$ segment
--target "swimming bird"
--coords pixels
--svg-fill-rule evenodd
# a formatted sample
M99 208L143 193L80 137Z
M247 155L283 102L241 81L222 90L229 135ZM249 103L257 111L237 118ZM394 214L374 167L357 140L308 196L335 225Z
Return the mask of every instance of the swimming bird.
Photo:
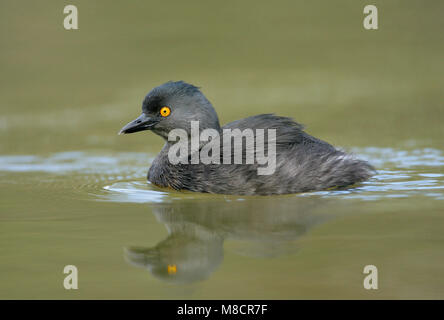
M221 127L215 109L198 87L183 81L170 81L152 89L145 97L142 104L142 114L122 128L118 134L127 134L146 130L150 130L164 139L166 143L149 168L147 180L159 187L205 193L244 195L273 195L297 193L347 187L366 180L374 174L374 168L368 163L329 144L306 133L302 125L287 117L283 117L272 114L260 114L231 122ZM199 134L209 129L223 137L231 130L241 130L250 129L259 142L259 129L274 130L275 136L264 147L264 154L272 152L275 156L274 171L270 174L259 174L258 169L264 166L259 161L226 164L227 157L233 161L235 144L226 148L227 143L231 144L232 139L225 139L217 146L221 161L209 163L184 161L178 163L170 161L170 153L177 142L168 140L169 133L174 129L182 130L192 139L192 121L198 122ZM190 148L188 154L182 155L182 159L191 160L193 153L202 151L205 145L199 141L197 148ZM242 160L246 160L249 154L257 155L257 151L249 149L246 143L241 146ZM274 143L274 151L270 146Z

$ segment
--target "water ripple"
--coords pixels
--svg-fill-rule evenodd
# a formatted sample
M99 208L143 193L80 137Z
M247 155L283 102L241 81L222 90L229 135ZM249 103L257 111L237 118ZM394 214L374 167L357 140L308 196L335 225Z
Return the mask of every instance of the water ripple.
M24 155L0 155L0 171L2 175L13 172L25 174L33 172L42 174L38 177L40 184L63 180L69 185L74 178L78 183L77 189L84 188L97 199L104 201L127 202L141 203L146 202L166 202L177 197L200 197L195 194L165 191L154 187L145 181L146 172L154 156L141 153L111 153L107 154L79 151L56 153L48 156ZM438 200L444 200L444 155L441 150L429 148L409 150L402 150L387 148L366 147L368 148L356 148L352 150L357 156L371 162L379 172L368 181L349 189L307 193L296 196L303 196L340 197L346 199L377 200L382 199L405 198L413 196L423 196ZM51 176L45 178L44 173ZM227 201L233 199L227 196Z

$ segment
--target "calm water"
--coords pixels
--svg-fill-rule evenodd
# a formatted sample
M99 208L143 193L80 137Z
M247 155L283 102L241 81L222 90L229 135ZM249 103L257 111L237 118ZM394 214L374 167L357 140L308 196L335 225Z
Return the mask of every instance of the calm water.
M307 298L358 298L371 299L404 298L444 298L444 125L443 1L395 1L376 3L380 12L380 30L373 32L362 29L362 9L366 1L325 1L265 3L229 1L212 6L206 2L172 3L78 1L80 30L69 32L62 29L63 5L56 1L40 1L34 4L3 0L0 6L0 233L0 298L48 299L127 298L141 299L258 298L286 299ZM183 79L200 86L218 111L222 123L255 114L270 112L291 117L307 125L308 132L371 162L379 172L372 179L351 189L269 197L243 197L172 192L156 188L145 181L147 169L162 145L161 139L149 133L121 136L116 134L120 127L139 114L141 100L150 88L170 79ZM75 264L79 271L79 290L69 292L63 288L63 266ZM362 286L364 265L377 265L379 273L379 290L367 291ZM175 266L176 273L168 272L168 266Z

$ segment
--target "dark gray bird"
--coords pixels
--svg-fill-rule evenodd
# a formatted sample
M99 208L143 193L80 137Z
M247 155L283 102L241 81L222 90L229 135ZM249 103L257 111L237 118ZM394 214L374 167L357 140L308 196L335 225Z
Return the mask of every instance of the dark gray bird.
M148 93L143 102L141 116L124 126L118 134L126 134L149 129L165 139L166 143L153 162L148 173L148 180L159 187L166 187L174 189L208 193L245 195L265 195L286 194L347 187L367 179L374 174L374 169L370 164L342 151L323 141L315 138L303 131L303 126L286 117L282 117L271 114L262 114L234 121L221 127L216 113L212 105L196 86L181 81L176 82L168 82L153 89ZM220 164L214 163L205 164L201 162L197 164L185 163L172 164L168 156L170 149L178 142L168 141L169 132L174 129L183 129L191 140L191 121L199 121L199 130L215 129L222 137L220 145ZM242 143L242 163L238 164L226 164L223 150L233 150L234 146L231 139L225 139L225 129L253 129L255 137L259 139L256 129L275 129L276 137L265 143L265 155L269 150L270 141L275 143L275 171L268 175L258 175L258 169L265 166L257 161L250 164L245 164L248 154L256 154L256 150L250 150ZM225 151L225 156L233 160L234 152L229 153ZM192 156L192 151L184 157L190 160ZM205 145L200 142L198 153ZM232 145L231 149L225 149L227 143Z

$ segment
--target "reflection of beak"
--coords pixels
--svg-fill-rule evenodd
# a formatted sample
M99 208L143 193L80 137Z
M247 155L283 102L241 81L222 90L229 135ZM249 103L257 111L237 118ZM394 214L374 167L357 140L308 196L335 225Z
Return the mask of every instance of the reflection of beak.
M151 248L127 247L129 248L124 248L124 256L126 261L131 264L138 267L142 267L150 269L159 262L159 257L158 253L155 249Z
M158 122L154 119L149 117L143 113L140 116L126 125L120 130L118 134L125 134L132 133L140 131L148 130L152 127Z

